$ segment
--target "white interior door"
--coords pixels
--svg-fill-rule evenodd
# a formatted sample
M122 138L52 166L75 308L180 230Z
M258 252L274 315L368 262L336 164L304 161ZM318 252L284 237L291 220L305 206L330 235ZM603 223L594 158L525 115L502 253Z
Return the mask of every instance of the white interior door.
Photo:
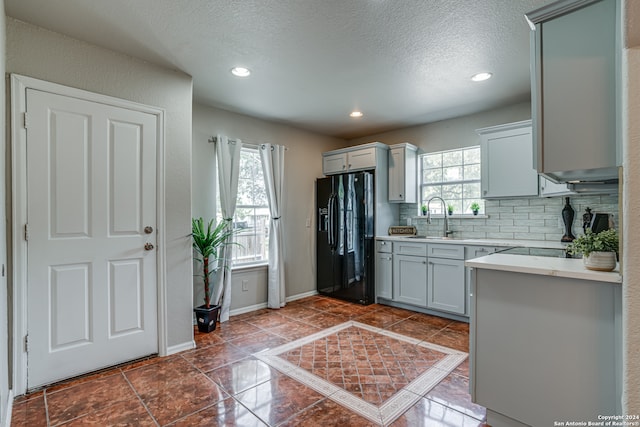
M27 88L27 269L28 389L157 352L156 217L156 166L157 116L150 114Z

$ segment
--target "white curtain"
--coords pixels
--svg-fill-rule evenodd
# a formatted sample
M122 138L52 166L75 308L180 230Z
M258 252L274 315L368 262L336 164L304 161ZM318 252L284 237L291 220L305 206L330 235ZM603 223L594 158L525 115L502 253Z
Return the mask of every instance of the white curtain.
M218 167L218 173L221 209L223 220L226 221L229 228L233 228L233 217L235 212L238 186L240 155L242 144L240 139L230 140L225 136L217 135L216 152ZM221 294L223 297L220 314L220 322L226 322L229 318L229 313L231 302L231 268L233 245L227 245L219 255L221 259L218 272L216 278L216 284L213 301L218 304Z
M263 144L260 149L265 185L271 216L269 228L269 256L268 279L268 299L267 303L269 308L280 308L285 306L284 248L283 243L283 228L281 214L283 206L284 160L285 147L279 145Z

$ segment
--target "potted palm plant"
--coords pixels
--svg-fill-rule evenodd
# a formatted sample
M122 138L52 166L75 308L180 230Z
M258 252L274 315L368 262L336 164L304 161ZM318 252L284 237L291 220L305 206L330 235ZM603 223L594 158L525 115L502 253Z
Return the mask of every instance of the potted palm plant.
M447 205L448 215L451 216L452 216L455 209L455 206L453 204L449 204Z
M226 245L231 244L226 239L235 233L229 226L229 222L221 221L214 228L214 220L212 219L205 225L203 218L192 218L192 228L193 248L199 256L198 261L202 262L202 276L204 288L204 304L194 309L196 316L199 332L209 332L215 330L220 307L217 301L211 304L211 275L218 270L219 250Z
M471 211L472 209L473 215L478 215L480 208L480 204L477 202L473 202L470 206Z
M574 254L582 254L585 267L590 270L603 271L612 271L616 265L617 255L619 244L619 238L617 230L613 229L605 230L595 234L591 229L587 229L585 234L579 236L566 246L567 253Z

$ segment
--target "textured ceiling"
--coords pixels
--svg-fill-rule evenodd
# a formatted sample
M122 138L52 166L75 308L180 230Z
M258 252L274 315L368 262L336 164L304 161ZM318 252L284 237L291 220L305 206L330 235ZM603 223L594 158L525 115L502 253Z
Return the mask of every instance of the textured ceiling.
M547 3L551 0L154 0L5 0L6 13L11 17L193 75L195 100L200 103L347 139L402 127L431 122L529 99L529 29L522 15ZM238 64L253 70L252 77L236 79L228 71ZM493 71L494 77L487 82L473 83L468 77L480 71ZM365 117L351 120L347 114L354 109L363 110Z

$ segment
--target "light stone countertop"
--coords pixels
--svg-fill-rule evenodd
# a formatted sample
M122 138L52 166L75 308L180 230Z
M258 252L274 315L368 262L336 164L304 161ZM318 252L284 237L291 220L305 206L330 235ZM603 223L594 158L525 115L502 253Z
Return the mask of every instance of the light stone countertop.
M582 259L573 259L549 257L544 257L528 255L502 254L498 253L485 256L466 261L464 266L475 268L541 275L571 278L594 281L614 283L622 283L622 277L619 271L619 264L613 272L604 272L588 270L585 266Z
M567 244L558 241L526 240L488 239L490 238L482 239L448 238L447 239L435 237L415 237L395 235L393 236L378 236L375 240L399 241L429 243L452 244L476 246L490 246L510 248L528 248L551 249L556 249L563 250Z

